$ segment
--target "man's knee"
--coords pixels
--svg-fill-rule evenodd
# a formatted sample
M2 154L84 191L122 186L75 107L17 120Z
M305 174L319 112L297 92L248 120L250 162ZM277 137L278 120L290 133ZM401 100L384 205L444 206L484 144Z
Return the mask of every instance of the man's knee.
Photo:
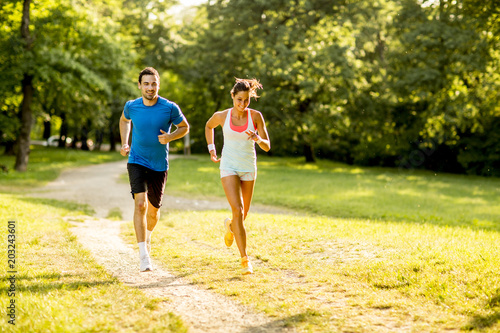
M160 213L160 209L157 208L153 206L150 206L147 213L148 217L155 219L159 219Z
M135 200L135 209L141 213L145 214L147 210L147 203L145 198L141 197L136 197Z

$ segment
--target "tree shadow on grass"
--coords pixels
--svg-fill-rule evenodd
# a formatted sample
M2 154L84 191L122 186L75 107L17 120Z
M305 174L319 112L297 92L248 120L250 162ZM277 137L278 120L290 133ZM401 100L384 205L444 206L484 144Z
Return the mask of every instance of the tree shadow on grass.
M495 324L500 322L500 311L496 311L496 312L490 315L480 316L476 316L469 322L465 328L465 330L481 330L489 328L494 326Z
M63 201L52 199L43 198L27 197L19 197L16 199L23 201L33 204L40 204L57 208L64 209L75 212L75 211L79 211L83 214L93 216L95 212L89 205L85 204L81 204L73 202L67 201Z
M70 291L79 290L101 286L117 284L120 282L114 278L105 278L95 281L90 281L83 279L77 274L59 274L56 273L52 274L43 274L36 276L15 276L15 292L26 292L42 294L46 294L55 290L63 290ZM10 282L4 284L0 290L1 293L7 293L10 287ZM66 282L64 281L60 281L61 278L77 278L76 280ZM8 280L10 275L6 275L6 278L2 278L2 280ZM38 282L31 282L34 280Z
M77 290L85 288L89 288L101 285L110 285L120 283L115 277L104 277L100 279L91 278L95 281L88 281L79 274L66 273L62 274L57 272L43 272L36 275L18 274L6 274L1 276L2 285L0 292L7 291L10 287L11 282L14 282L14 280L10 280L14 275L15 279L15 284L16 291L25 291L39 293L46 293L55 290Z
M309 309L304 312L297 314L281 319L269 322L263 325L250 327L241 332L246 333L250 333L270 331L276 331L276 329L280 329L293 328L305 323L315 325L313 324L321 325L321 320L322 314L314 310Z
M51 280L65 278L76 276L73 274L63 274L56 272L52 272L50 273L41 273L37 275L31 276L26 275L28 274L16 274L16 280L19 281L28 281L45 279L46 280ZM2 276L0 280L1 281L7 281L11 275L12 274L7 274L3 276Z
M485 307L494 310L494 312L486 315L478 315L474 316L470 322L466 325L465 330L481 330L493 327L498 323L500 323L500 288L496 295L491 298Z

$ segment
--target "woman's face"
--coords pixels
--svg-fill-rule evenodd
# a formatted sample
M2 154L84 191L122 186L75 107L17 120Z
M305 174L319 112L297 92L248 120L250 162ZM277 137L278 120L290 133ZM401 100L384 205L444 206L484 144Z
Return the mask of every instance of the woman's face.
M242 112L249 106L250 102L250 96L249 91L240 91L234 95L232 95L233 103L233 108L237 110L238 111Z

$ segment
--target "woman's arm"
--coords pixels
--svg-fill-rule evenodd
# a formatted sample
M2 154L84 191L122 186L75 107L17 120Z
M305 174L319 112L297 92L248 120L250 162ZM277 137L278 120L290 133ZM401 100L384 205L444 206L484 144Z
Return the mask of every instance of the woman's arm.
M207 121L205 128L205 135L209 151L212 161L218 162L221 160L217 156L215 148L214 139L214 128L218 126L222 126L225 120L225 116L227 113L227 111L221 111L214 113L212 117Z
M267 130L264 119L261 113L256 110L252 110L252 118L257 128L256 132L249 131L245 132L249 135L249 138L257 143L260 148L267 152L271 149L271 145Z

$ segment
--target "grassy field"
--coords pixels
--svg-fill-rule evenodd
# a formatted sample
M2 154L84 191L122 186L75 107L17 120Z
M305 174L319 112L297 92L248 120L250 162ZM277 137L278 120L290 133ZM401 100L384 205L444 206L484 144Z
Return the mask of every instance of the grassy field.
M258 175L255 191L254 202L287 207L326 216L378 220L399 221L413 223L429 223L437 225L456 226L500 231L500 179L458 175L442 174L426 171L406 171L388 168L363 168L327 161L320 161L315 164L307 164L300 158L267 158L259 156ZM171 161L171 168L167 185L169 193L196 195L201 197L224 196L223 190L220 184L218 165L212 162L205 156L196 156L190 159L179 159Z
M257 273L244 277L239 274L239 260L235 244L230 250L224 247L222 221L230 213L226 211L174 211L163 214L161 222L153 235L153 255L170 269L201 287L223 294L302 331L317 332L376 332L380 331L431 332L455 331L500 332L500 179L374 168L361 168L323 161L313 165L304 163L299 159L259 158L259 173L254 201L296 209L298 214L258 214L251 211L246 223L249 238L248 249ZM0 216L5 223L0 232L0 237L7 240L7 221L16 220L17 277L15 298L17 311L15 332L115 332L150 331L181 332L186 330L180 318L161 310L157 300L151 300L138 291L124 286L104 271L76 241L63 217L93 213L88 207L51 200L27 198L21 193L28 188L41 185L55 178L62 168L120 159L119 154L79 152L45 148L32 151L29 172L0 174ZM172 160L167 187L168 194L207 199L213 196L223 197L217 166L206 155ZM9 280L3 268L0 307L7 308ZM127 224L123 233L127 240L134 242L132 224ZM7 267L7 241L3 241L6 250L0 252L0 261ZM4 315L0 321L2 331L12 329ZM0 164L11 165L14 159L0 156ZM119 212L112 212L108 218L121 219Z
M39 186L56 177L61 168L114 160L113 154L70 151L43 148L33 150L30 159L30 171L24 174L20 174L12 172L0 175L0 186L8 192L0 190L0 218L3 222L0 231L3 246L0 252L1 278L0 306L2 315L0 319L0 332L186 332L184 324L178 317L161 309L160 300L151 299L138 290L127 287L105 272L83 248L69 230L70 226L63 218L83 214L92 215L93 211L87 207L53 200L30 198L18 193L28 186ZM14 299L16 308L15 327L7 322L12 318L6 316L7 308ZM8 244L15 245L15 267L8 267ZM15 221L15 238L8 238L8 221ZM11 289L10 272L14 268L16 272L14 288ZM12 158L0 157L0 164L7 164Z
M32 150L30 154L27 172L22 173L14 172L15 156L5 156L0 149L0 164L5 166L10 170L6 173L0 172L0 192L21 193L32 187L41 186L56 178L62 170L67 168L100 163L122 160L123 158L118 152L92 152L70 149L60 149L52 147L48 147L32 146Z
M222 238L223 232L222 221L229 213L220 211L190 212L170 212L163 216L153 240L154 255L171 269L200 285L233 298L304 331L334 331L371 332L382 330L383 326L403 331L434 332L460 330L484 332L500 331L500 204L499 197L500 181L496 179L372 168L361 168L323 161L315 165L304 164L298 159L260 159L255 201L300 209L300 215L271 215L251 213L246 223L249 237L249 252L255 263L256 274L246 277L239 276L237 248L226 250ZM168 194L205 198L223 195L216 165L205 158L173 159L169 173ZM129 225L123 234L133 242L133 229Z

